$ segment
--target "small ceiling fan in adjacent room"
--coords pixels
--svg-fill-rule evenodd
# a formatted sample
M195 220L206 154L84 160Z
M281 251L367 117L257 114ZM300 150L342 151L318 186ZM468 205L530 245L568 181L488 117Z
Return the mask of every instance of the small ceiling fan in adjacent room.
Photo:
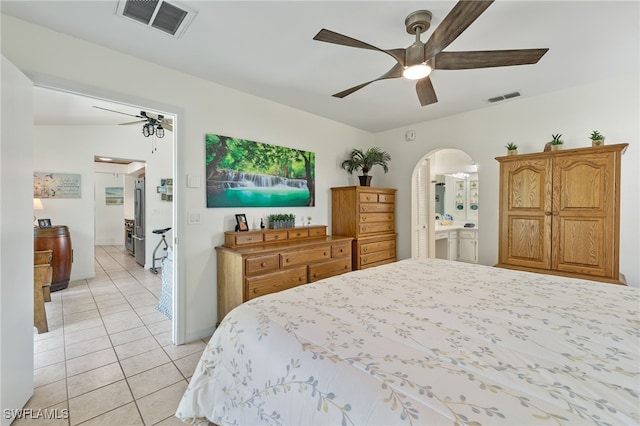
M408 15L405 21L406 31L416 37L415 43L406 48L385 50L347 36L325 29L319 31L314 40L363 49L376 50L392 56L397 62L389 71L375 79L358 85L333 95L334 97L343 98L376 81L402 77L417 81L416 86L417 95L422 106L433 104L438 101L430 76L433 70L457 70L535 64L549 50L545 48L508 50L466 51L443 51L447 47L492 4L494 0L460 0L434 31L425 44L420 39L420 35L430 28L432 13L426 10L419 10Z
M131 114L96 106L93 107L95 108L117 113L141 119L133 122L119 123L122 125L128 125L144 123L142 128L142 132L145 137L153 136L154 135L159 138L163 138L166 129L168 131L173 131L172 118L166 118L162 115L149 112L141 111L139 115Z

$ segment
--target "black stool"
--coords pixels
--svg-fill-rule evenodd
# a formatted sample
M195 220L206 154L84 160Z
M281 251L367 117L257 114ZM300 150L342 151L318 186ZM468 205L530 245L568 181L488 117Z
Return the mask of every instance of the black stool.
M157 269L155 265L157 260L161 260L167 257L167 253L168 245L165 238L165 233L172 229L170 228L158 229L151 231L154 233L162 236L162 238L159 242L155 248L153 252L153 265L151 271L157 274ZM163 250L165 251L164 255L160 257L156 257L156 253L162 244L164 244Z

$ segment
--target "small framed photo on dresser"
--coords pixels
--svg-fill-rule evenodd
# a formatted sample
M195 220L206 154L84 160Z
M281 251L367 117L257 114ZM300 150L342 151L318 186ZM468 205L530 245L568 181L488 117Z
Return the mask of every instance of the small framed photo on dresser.
M236 222L235 232L242 231L248 231L249 229L247 220L245 214L235 214Z

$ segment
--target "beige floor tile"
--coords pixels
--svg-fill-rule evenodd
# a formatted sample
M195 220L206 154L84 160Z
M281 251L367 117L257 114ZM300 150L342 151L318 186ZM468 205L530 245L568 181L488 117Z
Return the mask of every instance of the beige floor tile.
M151 336L138 340L137 340L120 345L114 347L119 360L121 360L150 351L156 349L160 348L156 340Z
M118 362L107 365L67 378L67 386L69 398L72 398L107 385L124 379L124 375Z
M39 387L45 385L64 379L66 376L66 367L64 362L54 364L50 365L40 368L34 370L34 387Z
M35 354L34 355L34 369L38 369L46 366L59 363L64 361L65 354L64 353L64 348L60 348Z
M147 325L148 325L168 320L167 316L166 316L158 311L152 313L140 316L140 318L146 326Z
M77 331L65 333L65 342L66 346L93 339L98 337L107 336L106 328L101 324L99 326L85 329Z
M65 316L69 315L88 311L96 309L96 303L92 300L91 302L85 303L65 303L63 308L63 312Z
M184 380L137 400L136 402L144 420L145 424L151 425L168 418L174 414L179 402L182 397L187 386L187 382Z
M185 378L190 378L193 374L197 365L197 364L201 357L202 352L198 352L176 360L174 362L177 367Z
M99 309L106 307L124 303L128 303L125 297L118 291L117 294L113 294L111 297L107 298L106 296L100 297L95 301Z
M161 321L153 324L148 325L147 328L153 335L169 331L171 331L172 324L170 320L166 319L168 320Z
M25 405L25 408L38 409L47 408L60 403L64 402L68 399L67 396L66 380L64 379L34 389L34 392L32 396Z
M56 336L49 339L45 339L36 341L34 341L34 355L39 353L61 348L64 346L64 338L62 334Z
M151 334L145 326L138 327L109 335L114 346L122 345L123 344L151 336Z
M184 380L183 376L175 366L171 362L136 375L127 378L129 385L134 397L136 400L180 381Z
M184 426L185 424L179 419L173 415L168 418L161 421L155 424L157 426Z
M99 309L101 315L104 316L122 312L133 311L133 309L128 302L124 302L117 304L112 304L114 305L104 307Z
M67 360L112 347L111 341L108 336L101 336L95 338L80 342L72 344L66 345L66 358Z
M100 316L95 303L93 309L68 315L64 315L64 319L65 325L70 324L81 322L85 320L88 320L101 317Z
M126 382L123 380L84 394L74 398L69 399L70 421L71 425L75 425L103 414L133 401L133 399Z
M110 278L114 281L121 279L128 278L132 278L132 276L128 271L124 269L119 269L121 270L116 270L108 271L107 273Z
M135 403L132 402L120 407L94 418L82 423L82 426L133 426L144 425Z
M175 360L196 353L201 354L204 349L206 345L200 340L190 343L177 346L172 344L164 347L163 348L171 358L173 360Z
M167 332L162 332L155 335L154 334L154 338L159 342L160 346L164 346L168 345L173 344L172 336L172 332L170 331L165 331Z
M126 377L130 377L136 374L143 372L171 361L165 352L160 348L129 358L125 359L120 362Z
M136 317L135 319L122 319L112 321L108 323L105 323L105 327L106 327L109 334L117 333L123 331L128 330L139 327L144 325L140 319ZM117 313L113 315L118 315Z
M76 323L66 324L64 325L65 329L65 334L96 327L103 325L102 319L99 317L85 320Z
M75 358L66 361L67 369L67 377L69 377L100 367L110 364L117 361L117 357L113 348L106 349Z
M34 327L34 342L39 342L37 341L45 340L61 336L63 335L63 330L64 329L60 328L53 330L52 330L50 326L49 332L45 333L37 334L37 332Z

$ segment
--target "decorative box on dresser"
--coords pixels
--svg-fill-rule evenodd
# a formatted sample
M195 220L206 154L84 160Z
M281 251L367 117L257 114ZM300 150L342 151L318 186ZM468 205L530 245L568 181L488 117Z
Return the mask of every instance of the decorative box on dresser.
M353 269L357 270L392 262L396 261L395 202L395 189L369 187L365 186L332 187L332 235L338 235L354 237L352 245L353 259Z
M500 193L499 262L497 266L620 284L625 284L624 276L619 271L620 172L622 155L629 144L618 144L589 148L583 148L495 158L500 162Z
M351 271L351 237L327 237L327 226L315 226L259 230L242 232L225 231L225 242L223 246L216 247L217 261L218 324L227 313L240 304L256 297L261 296Z

